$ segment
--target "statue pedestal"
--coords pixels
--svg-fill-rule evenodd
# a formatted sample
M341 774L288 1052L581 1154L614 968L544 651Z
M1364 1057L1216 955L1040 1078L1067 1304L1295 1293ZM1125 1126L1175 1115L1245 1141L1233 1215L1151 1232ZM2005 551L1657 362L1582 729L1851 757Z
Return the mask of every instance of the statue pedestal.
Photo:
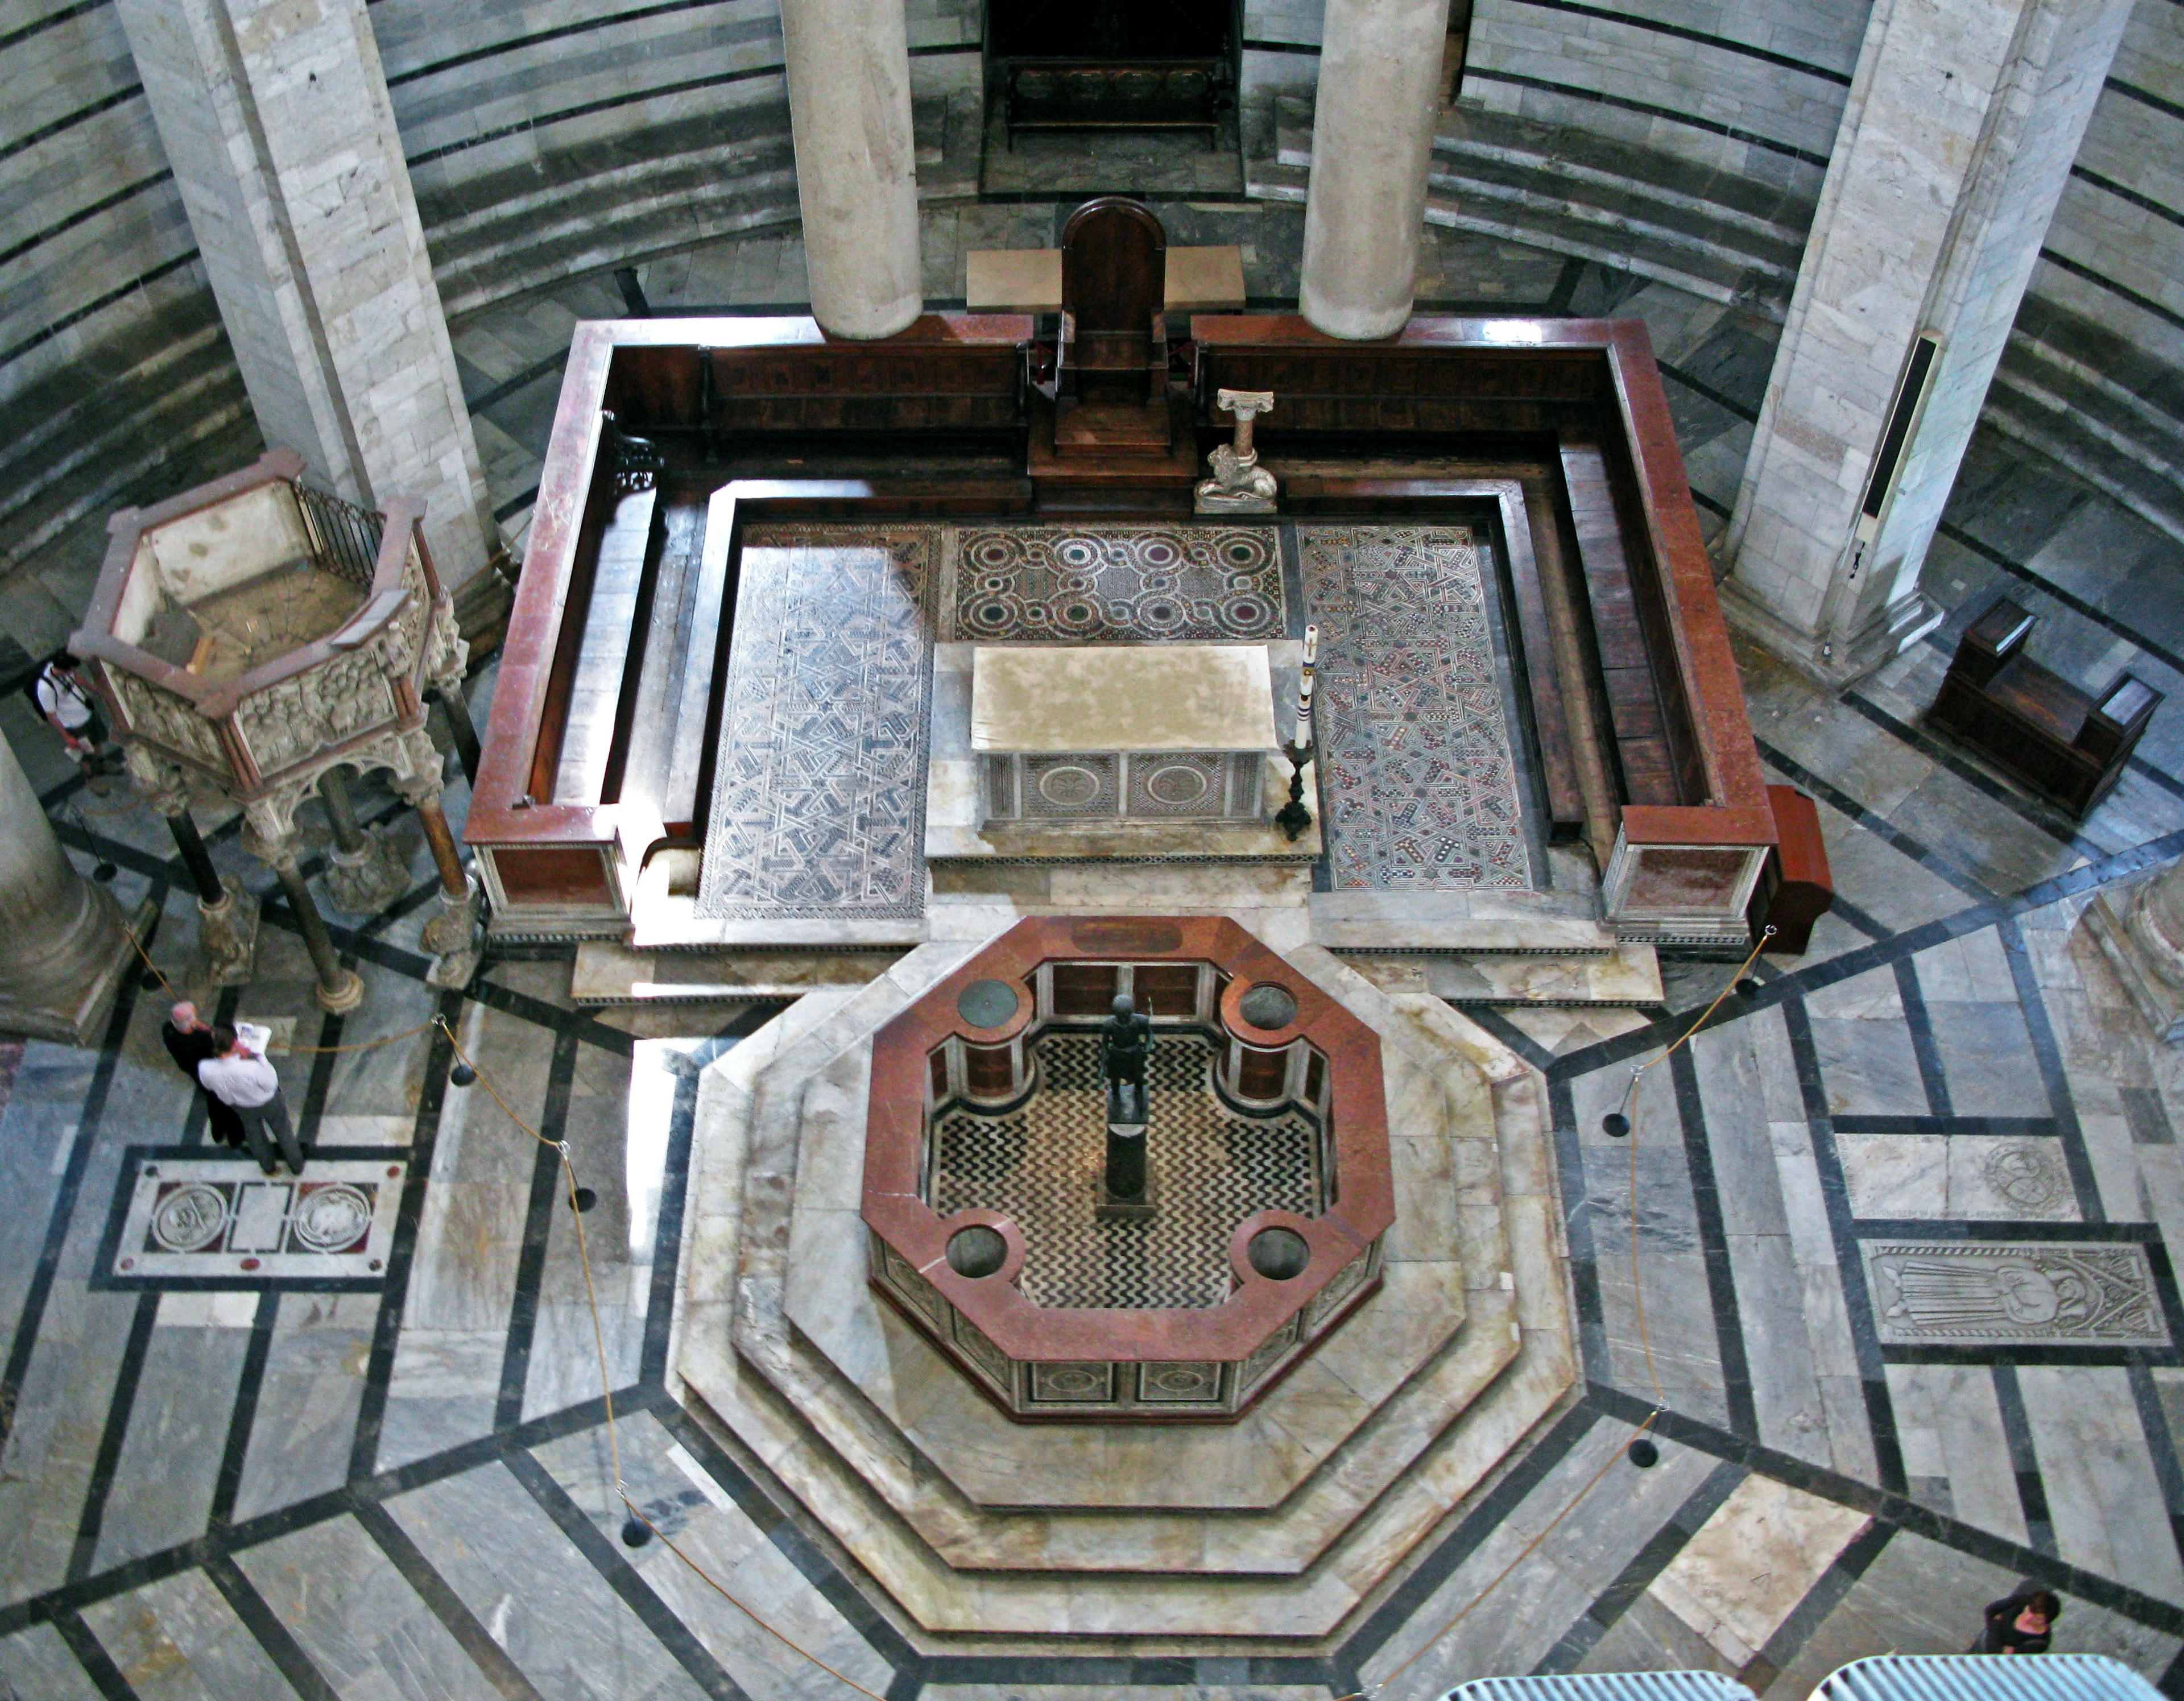
M1095 1218L1111 1220L1145 1220L1155 1214L1154 1186L1147 1160L1147 1108L1145 1088L1140 1084L1111 1079L1107 1088L1106 1160Z

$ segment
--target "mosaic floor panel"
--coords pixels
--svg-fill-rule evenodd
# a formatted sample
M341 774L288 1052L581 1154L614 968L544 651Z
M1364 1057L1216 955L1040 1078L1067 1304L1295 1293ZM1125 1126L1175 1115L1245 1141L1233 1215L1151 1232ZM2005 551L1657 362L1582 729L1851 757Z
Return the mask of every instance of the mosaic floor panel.
M700 916L737 918L893 918L922 915L924 903L922 847L930 655L926 613L939 557L940 527L790 527L755 530L744 544L727 683L698 906Z
M1042 1087L1022 1112L1000 1118L959 1111L943 1117L937 1131L931 1203L943 1214L975 1207L1006 1211L1022 1227L1028 1246L1020 1288L1036 1304L1054 1307L1185 1308L1222 1304L1231 1289L1227 1245L1238 1223L1262 1210L1284 1209L1313 1217L1320 1208L1316 1130L1300 1115L1252 1119L1228 1112L1207 1084L1212 1050L1195 1035L1157 1036L1148 1069L1147 1159L1156 1211L1150 1219L1114 1221L1095 1217L1106 1132L1096 1035L1049 1032L1034 1044Z
M1319 626L1319 770L1332 883L1336 889L1438 890L1529 887L1535 878L1510 717L1486 603L1487 555L1471 533L1461 527L1300 527L1301 564L1308 616Z
M265 1177L254 1163L237 1157L184 1158L147 1156L139 1166L110 1269L119 1280L153 1283L185 1278L376 1280L384 1271L402 1191L403 1164L385 1159L310 1160L303 1176Z
M1278 535L1273 527L1169 526L1036 527L959 528L945 638L965 641L1110 643L1134 640L1206 641L1279 638L1287 630Z

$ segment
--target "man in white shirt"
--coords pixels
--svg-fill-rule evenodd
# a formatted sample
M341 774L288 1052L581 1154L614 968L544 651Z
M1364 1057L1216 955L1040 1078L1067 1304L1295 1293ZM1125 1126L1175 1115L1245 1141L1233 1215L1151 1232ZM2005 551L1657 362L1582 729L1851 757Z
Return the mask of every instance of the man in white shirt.
M234 1028L216 1025L211 1031L216 1054L198 1065L198 1080L207 1091L237 1112L250 1149L265 1174L276 1173L275 1145L292 1173L300 1175L304 1165L304 1153L281 1095L278 1074L264 1054L271 1035L269 1028L240 1023Z
M38 673L32 690L42 715L60 735L70 758L83 766L87 774L98 774L111 769L116 754L107 748L107 728L95 694L78 678L74 670L80 665L75 657L64 651L48 662Z

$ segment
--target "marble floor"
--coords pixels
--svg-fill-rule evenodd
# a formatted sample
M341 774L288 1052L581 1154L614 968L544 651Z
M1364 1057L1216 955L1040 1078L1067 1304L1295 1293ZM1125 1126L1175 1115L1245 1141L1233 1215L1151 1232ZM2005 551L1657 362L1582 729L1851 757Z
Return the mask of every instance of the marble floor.
M773 1005L577 1008L564 948L504 949L464 994L430 989L417 940L432 884L420 848L410 893L378 916L332 917L369 997L346 1018L320 1014L293 923L229 830L212 835L221 862L269 893L259 980L220 1008L270 1022L291 1049L276 1058L307 1143L404 1171L383 1271L221 1282L118 1274L113 1253L148 1149L200 1146L203 1132L156 1038L163 995L131 986L97 1048L1 1047L0 1696L50 1698L833 1698L1375 1697L1419 1701L1483 1673L1704 1665L1791 1701L1849 1657L1967 1647L1983 1603L2033 1578L2064 1596L2057 1647L2114 1654L2184 1697L2184 1335L2167 1241L2184 1238L2184 1055L2152 1045L2079 922L2091 895L2184 853L2184 552L2107 499L1986 433L1975 441L1926 572L1951 620L1932 639L1848 692L1825 696L1754 652L1740 658L1765 761L1818 798L1841 898L1804 957L1763 959L1695 1041L1642 1078L1634 1139L1601 1129L1630 1079L1723 989L1724 966L1669 965L1658 1007L1464 1010L1548 1079L1585 1364L1578 1391L1326 1641L1178 1646L1063 1633L999 1644L923 1636L805 1514L767 1465L688 1419L663 1381L696 1072L771 1018ZM2129 665L2170 694L2121 786L2085 823L2053 816L1920 724L1957 629L2005 588L2042 616L2033 652L2082 684ZM1641 315L1654 329L1702 514L1713 531L1733 497L1774 332L1716 305L1547 254L1437 232L1429 298ZM599 277L495 310L454 329L503 521L523 524L573 320L626 311L621 289ZM50 738L13 699L0 717L72 853L167 916L152 955L179 973L192 935L185 879L156 817L78 787ZM2075 1331L1946 1330L1922 1295L2025 1269L2107 1281L2115 1302ZM761 236L636 267L656 304L797 304L802 257L792 238ZM1176 240L1244 240L1253 292L1293 292L1298 219L1279 208L1164 205ZM960 296L961 248L1049 237L1053 204L933 209L928 288ZM452 1088L437 1016L599 1200L579 1219L557 1163L476 1088ZM614 1382L621 1481L666 1539L625 1546L599 1378ZM1652 1414L1660 1463L1641 1470L1622 1450ZM600 1306L595 1338L577 1242L580 1222Z

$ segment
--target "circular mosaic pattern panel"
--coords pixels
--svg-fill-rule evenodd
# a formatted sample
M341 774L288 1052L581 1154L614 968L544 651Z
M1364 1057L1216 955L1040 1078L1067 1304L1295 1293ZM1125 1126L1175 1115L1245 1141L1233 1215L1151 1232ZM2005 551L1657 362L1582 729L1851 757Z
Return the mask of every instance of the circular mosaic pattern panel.
M199 1252L217 1241L226 1226L229 1206L226 1196L219 1189L203 1182L190 1182L176 1188L160 1201L153 1213L150 1225L152 1238L161 1250L176 1252Z
M319 1186L299 1200L292 1224L294 1237L305 1249L320 1253L342 1252L354 1249L365 1238L372 1219L372 1201L359 1188L343 1182Z

